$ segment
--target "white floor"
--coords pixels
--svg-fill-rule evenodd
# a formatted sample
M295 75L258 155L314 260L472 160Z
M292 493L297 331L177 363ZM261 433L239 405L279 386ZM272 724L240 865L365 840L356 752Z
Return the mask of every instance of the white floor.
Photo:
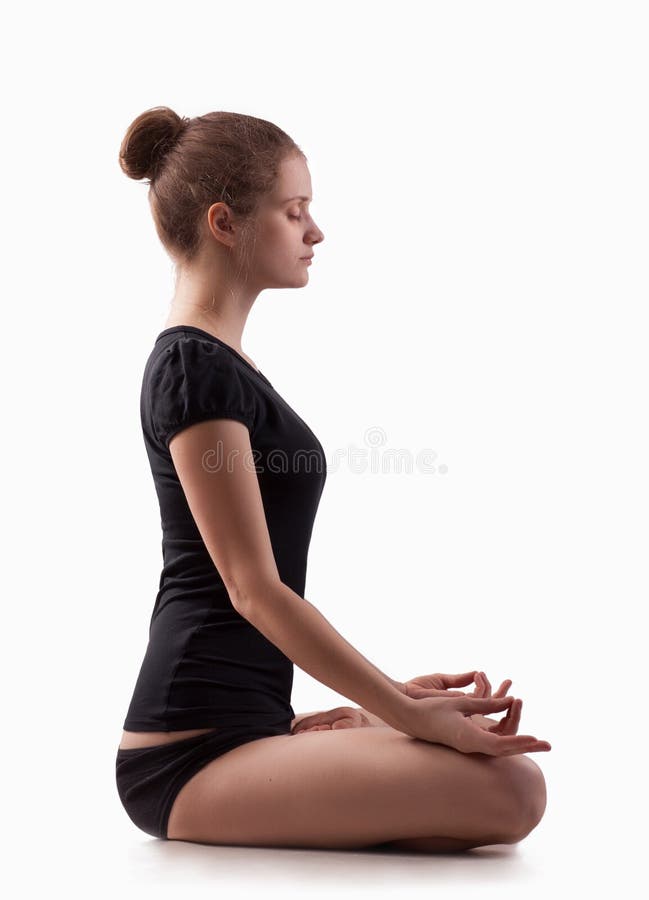
M517 846L497 845L461 853L430 856L403 853L231 847L221 847L161 841L143 835L130 825L113 817L101 837L90 830L58 843L59 859L40 860L47 883L52 875L57 886L65 889L66 896L157 897L163 895L184 897L183 888L191 888L191 897L230 898L330 897L343 898L397 896L401 898L431 897L438 888L452 889L454 897L495 897L549 898L566 895L566 890L603 896L620 887L626 897L637 897L640 886L632 877L627 864L619 865L623 857L605 840L595 844L569 839L557 821L548 821Z

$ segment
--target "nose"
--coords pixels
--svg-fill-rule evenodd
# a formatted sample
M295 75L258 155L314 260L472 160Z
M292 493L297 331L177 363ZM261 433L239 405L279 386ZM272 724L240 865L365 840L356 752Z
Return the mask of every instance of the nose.
M324 233L319 229L317 225L313 221L313 235L311 238L311 243L315 245L316 244L321 243L324 239Z

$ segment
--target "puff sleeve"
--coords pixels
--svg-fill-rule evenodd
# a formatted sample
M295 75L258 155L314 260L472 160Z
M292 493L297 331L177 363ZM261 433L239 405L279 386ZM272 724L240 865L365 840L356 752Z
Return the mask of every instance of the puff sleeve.
M150 374L149 389L151 423L156 439L168 448L170 438L187 426L212 418L230 418L242 422L252 431L255 419L255 393L248 380L240 372L230 352L218 344L193 336L184 336L163 349L155 361Z

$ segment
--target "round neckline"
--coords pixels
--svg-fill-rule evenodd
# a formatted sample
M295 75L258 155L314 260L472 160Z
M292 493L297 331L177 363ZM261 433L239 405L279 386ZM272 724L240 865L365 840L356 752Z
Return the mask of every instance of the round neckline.
M241 354L228 344L207 331L196 326L184 325L168 327L158 334L156 339L156 343L167 334L179 331L192 331L201 334L222 346L228 350L250 369L257 374L260 375L267 381L266 377L262 372L247 361Z

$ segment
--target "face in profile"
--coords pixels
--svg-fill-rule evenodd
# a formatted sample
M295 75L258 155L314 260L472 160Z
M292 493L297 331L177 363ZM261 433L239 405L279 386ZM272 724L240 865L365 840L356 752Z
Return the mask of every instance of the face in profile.
M325 237L310 214L310 207L312 195L311 179L307 164L301 155L293 154L282 161L274 191L263 199L256 220L256 235L249 252L251 280L258 289L271 288L300 287L308 283L308 272L310 265L305 258L314 254L317 246Z

